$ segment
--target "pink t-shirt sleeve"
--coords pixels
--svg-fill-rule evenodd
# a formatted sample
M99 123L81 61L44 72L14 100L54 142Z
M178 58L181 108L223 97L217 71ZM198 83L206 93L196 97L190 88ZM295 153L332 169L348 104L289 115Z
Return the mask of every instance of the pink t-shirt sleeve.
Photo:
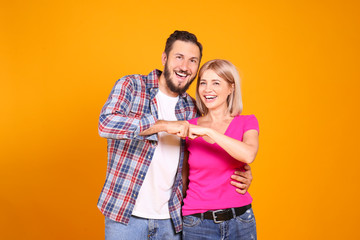
M192 119L188 120L187 121L191 124L196 124L197 120L197 118Z
M244 126L244 133L249 130L252 130L253 129L258 131L259 133L259 126L257 118L256 119L255 115L249 115L245 116L246 118L246 120Z

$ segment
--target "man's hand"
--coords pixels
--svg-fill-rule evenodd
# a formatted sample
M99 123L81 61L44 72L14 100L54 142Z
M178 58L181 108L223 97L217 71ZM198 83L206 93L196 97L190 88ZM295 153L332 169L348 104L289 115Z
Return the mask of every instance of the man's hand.
M232 179L236 181L231 181L231 184L236 187L236 190L238 193L245 194L249 188L253 178L252 176L251 169L249 165L245 165L244 168L245 171L235 171L234 175L231 176Z
M189 123L186 121L164 121L165 125L165 132L169 133L167 134L172 134L176 135L181 138L185 138L188 136L189 128Z
M186 121L172 121L158 120L153 126L145 130L138 135L142 136L149 135L160 132L167 132L167 133L176 135L182 138L184 138L188 136L189 127L189 123Z

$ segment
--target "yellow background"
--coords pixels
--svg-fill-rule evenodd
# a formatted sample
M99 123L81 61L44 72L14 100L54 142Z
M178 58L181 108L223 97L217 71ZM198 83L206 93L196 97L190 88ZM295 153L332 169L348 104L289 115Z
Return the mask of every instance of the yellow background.
M138 73L147 74L154 68L162 69L161 56L167 37L176 29L187 30L196 34L204 46L203 62L215 58L229 59L238 67L242 78L244 114L256 114L260 124L260 150L256 161L252 164L254 179L250 191L253 196L259 239L360 239L358 217L360 213L359 200L359 116L360 10L358 1L280 1L195 1L191 0L175 1L82 1L78 0L50 1L1 1L0 10L0 112L1 139L0 146L0 239L103 239L104 219L95 206L105 178L106 162L106 141L98 136L97 129L98 115L115 81L124 75ZM188 91L194 97L194 87Z

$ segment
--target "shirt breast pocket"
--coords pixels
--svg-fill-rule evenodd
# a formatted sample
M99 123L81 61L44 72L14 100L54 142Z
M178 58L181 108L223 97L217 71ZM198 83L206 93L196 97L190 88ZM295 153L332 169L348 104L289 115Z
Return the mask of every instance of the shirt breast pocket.
M132 102L132 106L131 104L129 115L132 117L139 118L141 118L142 115L147 114L151 114L151 107L148 100L146 98L142 98L139 96L135 96Z

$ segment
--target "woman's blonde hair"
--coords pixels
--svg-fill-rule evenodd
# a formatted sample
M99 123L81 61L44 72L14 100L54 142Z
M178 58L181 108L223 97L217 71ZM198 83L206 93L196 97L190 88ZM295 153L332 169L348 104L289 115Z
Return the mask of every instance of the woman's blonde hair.
M239 115L242 111L243 106L242 101L241 89L240 84L240 78L237 70L235 66L230 62L226 60L219 59L215 59L207 62L200 68L198 78L196 89L196 103L199 110L201 114L205 115L208 113L208 109L203 102L202 102L198 92L201 77L206 70L211 70L215 72L219 77L225 80L234 87L232 93L228 96L227 100L228 110L232 116Z

